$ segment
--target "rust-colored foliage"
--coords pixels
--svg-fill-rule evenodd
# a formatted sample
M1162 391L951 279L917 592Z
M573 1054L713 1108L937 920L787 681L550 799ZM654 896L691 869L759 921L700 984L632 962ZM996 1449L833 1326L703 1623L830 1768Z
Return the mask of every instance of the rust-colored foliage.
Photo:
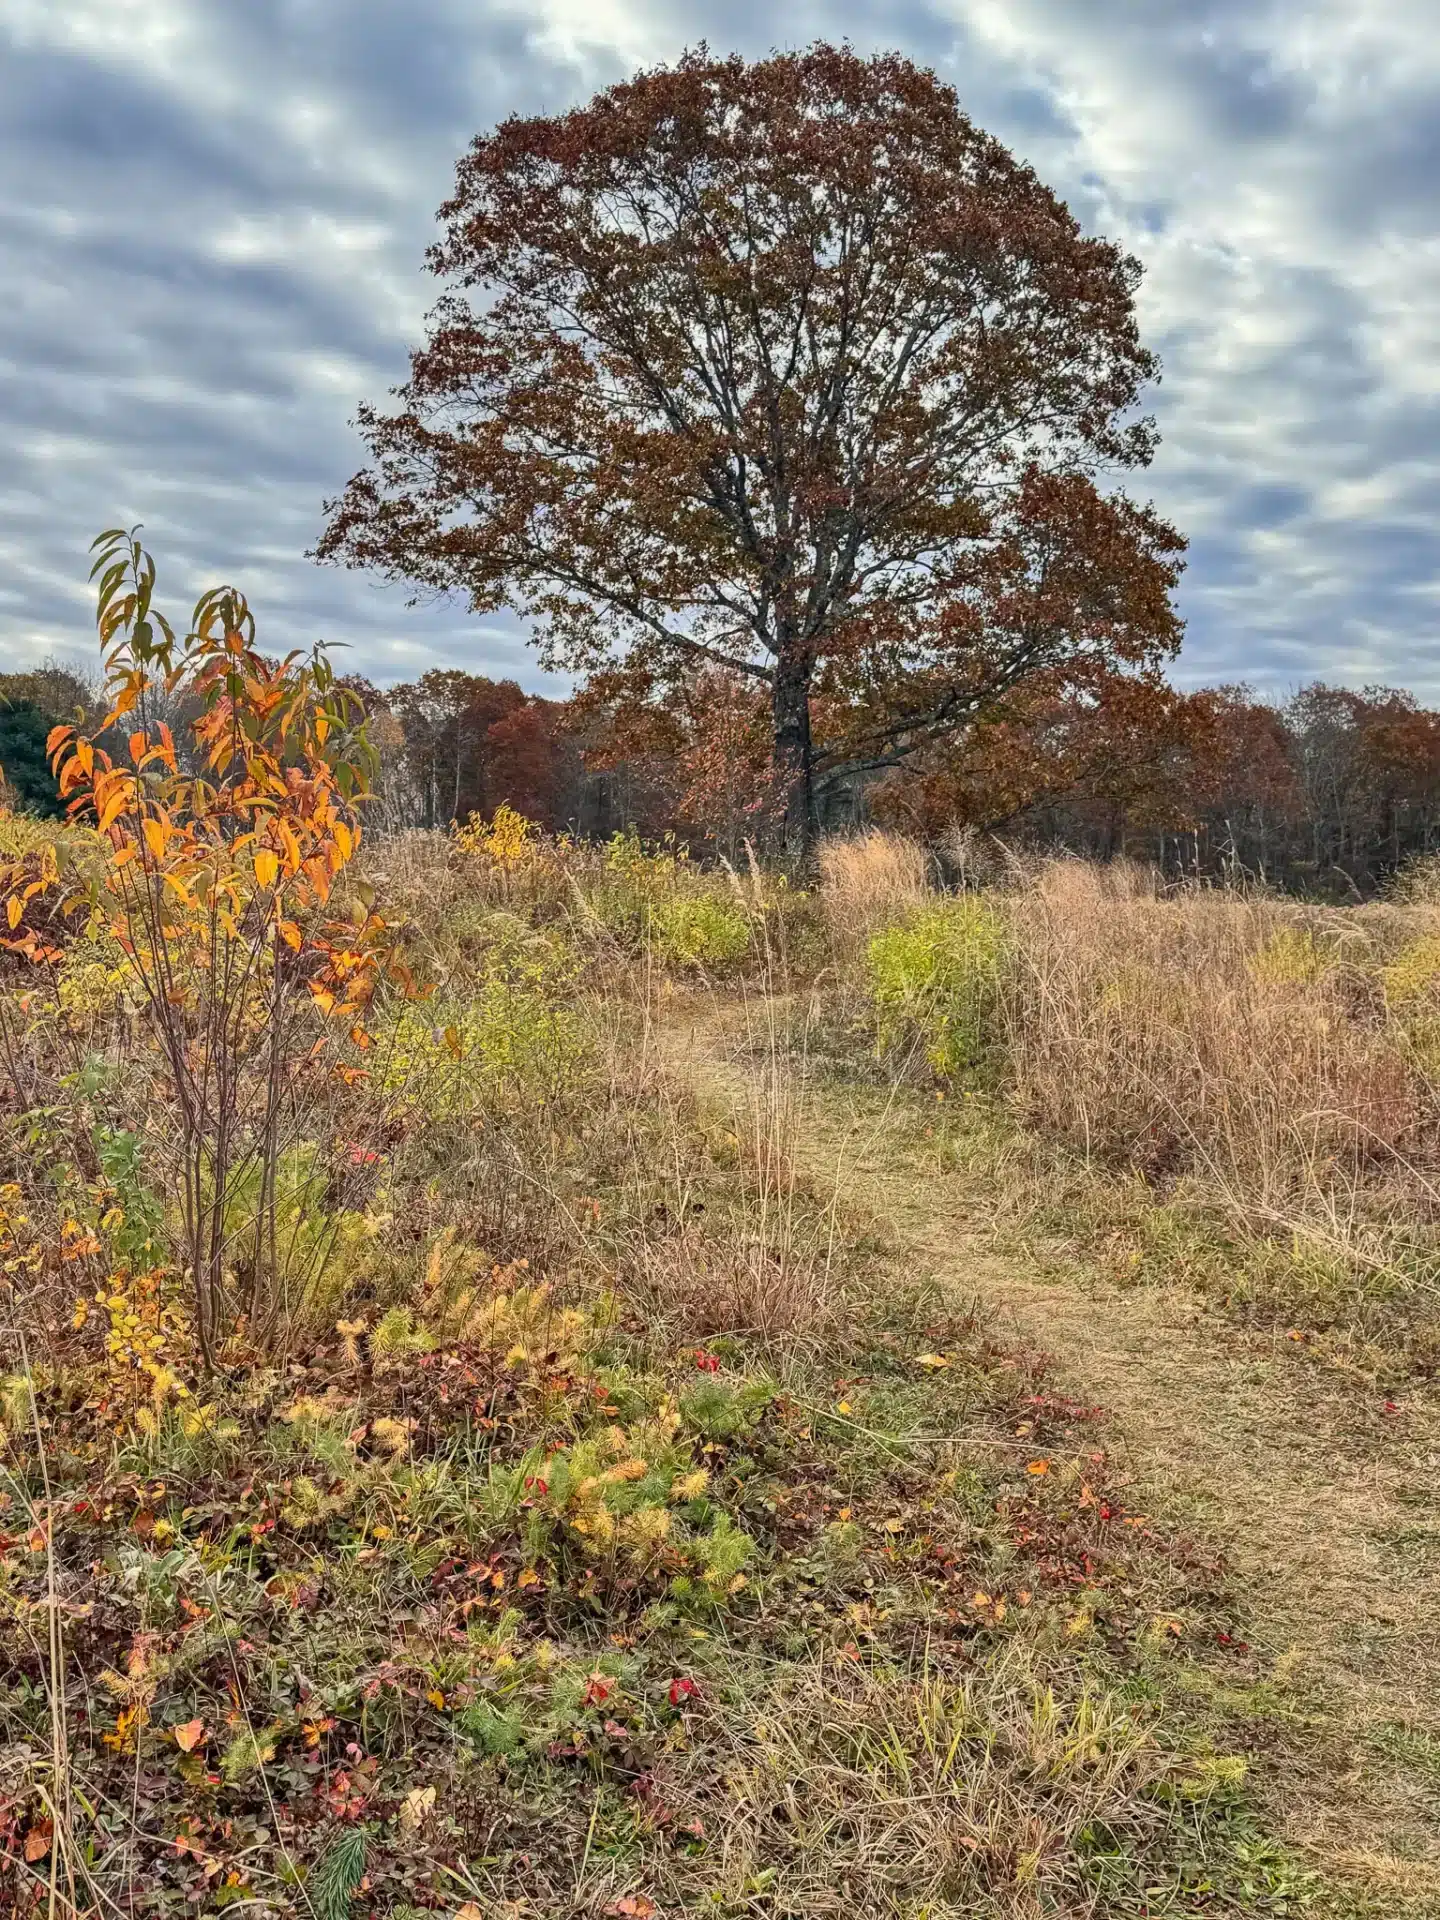
M1184 542L1156 514L1096 488L1098 465L1147 463L1156 433L1133 409L1157 364L1139 342L1132 299L1140 268L1110 242L1085 237L1061 201L963 113L951 88L896 54L869 58L824 45L755 62L691 53L555 118L511 118L466 154L429 265L448 285L393 413L366 406L359 421L374 460L330 507L319 555L467 597L478 613L509 604L537 623L549 660L584 671L621 661L664 691L681 673L715 665L753 685L768 708L768 748L791 842L810 843L823 789L946 740L1027 677L1097 660L1145 668L1175 648L1180 630L1169 599Z

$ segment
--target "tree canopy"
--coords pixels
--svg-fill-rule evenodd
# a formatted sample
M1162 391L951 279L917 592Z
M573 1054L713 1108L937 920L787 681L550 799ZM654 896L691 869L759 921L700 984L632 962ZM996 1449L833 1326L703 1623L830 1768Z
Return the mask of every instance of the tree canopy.
M328 507L318 555L530 618L549 662L583 672L618 665L661 695L699 667L719 667L765 691L776 802L792 841L809 844L825 787L892 766L959 732L1029 675L1152 667L1179 644L1171 595L1184 542L1155 512L1099 485L1103 469L1144 466L1157 436L1137 407L1158 366L1140 342L1133 303L1140 267L1110 242L1085 236L1063 202L962 111L953 90L907 59L822 45L754 62L696 52L612 88L566 115L509 119L465 154L428 266L447 285L392 411L365 405L358 418L372 461Z

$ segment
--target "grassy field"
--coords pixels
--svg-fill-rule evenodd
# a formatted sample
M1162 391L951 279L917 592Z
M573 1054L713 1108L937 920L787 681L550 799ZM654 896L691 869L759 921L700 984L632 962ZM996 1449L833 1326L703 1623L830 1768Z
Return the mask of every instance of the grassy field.
M924 851L884 835L830 845L813 888L758 872L698 872L672 849L554 843L512 818L366 844L352 872L357 940L380 912L405 965L380 977L354 1029L324 1043L281 972L265 1018L237 1000L235 1088L257 1091L254 1151L192 1204L219 1223L218 1321L206 1367L186 1263L184 1110L208 1026L197 1014L177 1058L112 922L76 914L46 931L48 959L5 961L0 1434L0 1905L19 1914L613 1916L1427 1915L1440 1909L1440 1738L1434 1654L1440 1007L1440 922L1421 871L1386 905L1325 911L1255 894L1165 891L1130 868L966 860L961 891L938 891ZM46 857L33 825L0 822L27 873ZM297 1065L266 1105L281 1031ZM223 983L207 958L192 1008L211 1007ZM71 834L70 871L105 854Z

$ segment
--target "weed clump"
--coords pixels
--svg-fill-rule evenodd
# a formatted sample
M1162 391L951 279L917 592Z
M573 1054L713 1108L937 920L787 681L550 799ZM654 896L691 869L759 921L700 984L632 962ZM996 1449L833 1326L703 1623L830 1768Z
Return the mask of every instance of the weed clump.
M912 913L900 924L872 935L866 950L866 970L876 1026L876 1044L882 1053L894 1054L907 1047L919 1047L933 1072L948 1078L980 1064L997 1043L996 1017L1006 965L1007 937L1004 920L992 905L972 896L936 903Z

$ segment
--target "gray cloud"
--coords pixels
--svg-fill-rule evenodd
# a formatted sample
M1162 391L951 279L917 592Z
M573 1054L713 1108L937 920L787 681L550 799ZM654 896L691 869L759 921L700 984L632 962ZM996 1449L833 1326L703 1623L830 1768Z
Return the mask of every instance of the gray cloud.
M85 544L102 525L143 519L174 606L223 577L246 587L272 644L348 641L352 663L388 680L443 661L544 682L515 623L476 623L453 605L406 609L401 592L307 563L324 496L338 490L361 456L348 419L400 378L434 291L421 265L457 156L472 133L510 111L555 110L629 69L699 40L758 54L777 38L774 9L755 0L410 0L0 0L0 657L8 664L89 648ZM1276 689L1314 675L1407 684L1440 699L1440 35L1427 0L1271 0L906 0L812 0L783 16L788 45L819 35L901 48L943 70L972 112L1064 193L1083 221L1124 241L1147 263L1143 322L1167 369L1155 401L1165 443L1142 487L1192 535L1182 681L1244 677Z

